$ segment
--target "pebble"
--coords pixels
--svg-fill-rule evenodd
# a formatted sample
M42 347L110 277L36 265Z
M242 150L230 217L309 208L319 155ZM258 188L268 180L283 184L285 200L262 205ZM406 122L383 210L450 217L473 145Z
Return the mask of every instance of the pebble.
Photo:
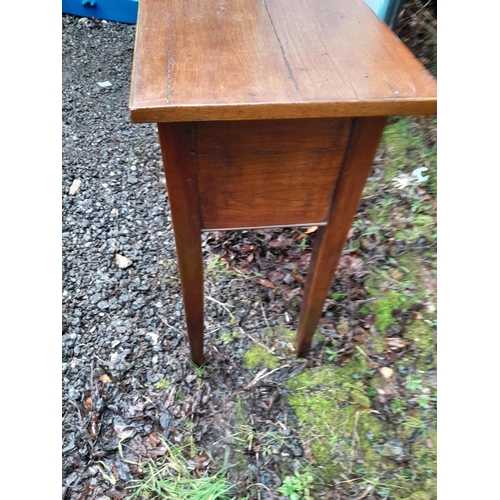
M68 194L71 196L75 196L79 191L81 187L82 183L83 182L79 179L75 179L70 186Z
M126 257L119 254L116 254L116 262L117 266L121 269L125 269L129 267L133 264L132 260Z

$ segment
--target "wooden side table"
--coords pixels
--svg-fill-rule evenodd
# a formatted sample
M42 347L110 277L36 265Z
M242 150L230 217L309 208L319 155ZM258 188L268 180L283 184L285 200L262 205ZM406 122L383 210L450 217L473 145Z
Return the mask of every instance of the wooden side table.
M296 347L298 356L306 356L373 161L388 115L436 114L436 81L386 25L360 0L140 0L134 57L130 105L132 122L157 122L172 216L192 361L203 364L203 271L201 230L320 225L316 236L300 314Z

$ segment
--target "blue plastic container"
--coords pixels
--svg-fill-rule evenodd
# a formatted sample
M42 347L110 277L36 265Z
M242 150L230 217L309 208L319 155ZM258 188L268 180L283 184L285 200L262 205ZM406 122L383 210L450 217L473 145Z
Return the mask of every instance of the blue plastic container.
M131 24L135 24L137 19L138 4L138 0L62 0L62 13L74 15L82 17L94 18Z

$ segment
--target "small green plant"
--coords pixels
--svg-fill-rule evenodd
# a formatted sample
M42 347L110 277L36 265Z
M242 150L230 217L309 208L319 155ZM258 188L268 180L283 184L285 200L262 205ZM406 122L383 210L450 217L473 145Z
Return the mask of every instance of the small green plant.
M406 409L406 405L405 401L399 398L395 398L392 403L392 412L397 415L403 415Z
M407 379L406 388L408 390L413 391L418 390L422 390L423 388L421 379L413 378L412 378L410 374Z
M381 207L386 208L394 204L395 201L393 197L389 196L385 197L385 196L378 200L378 203Z
M357 229L361 228L363 225L364 224L363 219L357 219L352 223L352 227L356 228Z
M339 434L336 432L332 430L330 436L329 441L332 447L336 445L338 443L339 439Z
M240 332L236 331L234 331L230 333L225 333L221 334L221 339L226 343L228 343L232 341L233 340L240 338Z
M305 252L308 246L308 241L307 237L305 237L301 239L299 245L302 252Z
M291 500L312 500L311 492L311 484L313 481L313 476L307 471L302 474L295 470L294 476L286 476L282 485L277 490L281 495L285 496Z
M417 397L417 401L420 407L424 409L428 409L430 405L431 396L425 394L421 394Z
M333 292L331 297L332 297L333 300L341 300L347 297L347 293L343 292Z
M337 361L338 357L338 356L337 352L333 349L331 348L327 348L325 351L328 356L328 361L333 362Z
M165 390L170 388L172 384L171 382L162 378L163 379L158 380L154 385L156 389L160 391Z
M188 357L188 364L192 367L195 372L197 379L199 380L205 377L206 371L206 365L204 364L200 366L199 366L194 363Z
M214 253L210 259L205 269L205 276L211 276L217 278L217 276L222 274L229 275L234 274L234 270L228 268L228 262L219 255Z
M376 390L373 386L368 386L366 390L366 394L369 398L373 398L377 395L377 391Z
M403 426L411 428L416 430L420 430L421 434L425 436L427 432L427 428L425 422L416 417L411 416L407 418L406 422L402 423Z

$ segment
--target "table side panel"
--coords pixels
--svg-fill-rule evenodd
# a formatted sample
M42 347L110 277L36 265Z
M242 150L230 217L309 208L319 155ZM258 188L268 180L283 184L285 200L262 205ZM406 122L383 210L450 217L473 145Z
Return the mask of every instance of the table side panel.
M294 225L305 225L325 222L347 143L351 119L318 120L226 122L207 122L197 124L196 137L196 159L202 229L267 227Z

